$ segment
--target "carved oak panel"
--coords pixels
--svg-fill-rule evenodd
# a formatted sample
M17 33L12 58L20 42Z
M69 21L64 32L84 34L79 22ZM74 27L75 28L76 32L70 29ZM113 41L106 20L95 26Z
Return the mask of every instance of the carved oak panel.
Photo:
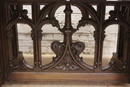
M73 0L67 1L63 0L59 1L55 0L36 0L38 1L33 0L27 1L29 0L7 0L5 4L6 8L5 7L6 19L6 28L5 32L7 43L6 42L7 47L7 51L9 66L8 66L10 70L17 71L28 71L33 72L31 71L48 72L50 71L55 72L109 72L124 72L128 71L129 55L130 33L130 11L129 13L130 7L129 8L130 2L112 1L98 0L94 1L90 0ZM84 42L79 42L81 41L75 42L73 41L72 37L80 28L81 27L86 27L84 26L88 24L90 24L95 28L93 37L95 41L94 56L94 65L92 66L84 62L82 57L80 57L80 55L84 50L86 48ZM48 64L44 65L42 64L41 41L45 37L41 34L45 32L41 29L45 24L50 24L54 27L58 28L58 32L59 30L64 36L62 42L57 41L53 41L51 44L51 49L56 55L53 59L53 61ZM19 50L17 26L18 23L23 23L29 25L31 28L31 37L33 42L32 46L33 44L34 65L27 64L23 55ZM113 24L118 24L119 26L118 37L118 42L117 49L116 53L113 53L111 60L108 65L104 66L102 65L103 47L104 40L106 35L105 32L106 27L107 27ZM56 19L55 14L56 10L61 6L65 6L64 12L65 16L65 23L63 29L60 25L58 20ZM72 15L73 11L72 6L75 6L81 11L82 17L79 21L76 29L72 25ZM32 9L32 18L27 17L28 11L25 9L23 9L23 5L25 5L27 4L31 5ZM114 6L114 10L109 11L109 18L105 19L105 10L106 6ZM93 5L97 5L97 10L94 9ZM40 9L40 5L45 5L41 10Z

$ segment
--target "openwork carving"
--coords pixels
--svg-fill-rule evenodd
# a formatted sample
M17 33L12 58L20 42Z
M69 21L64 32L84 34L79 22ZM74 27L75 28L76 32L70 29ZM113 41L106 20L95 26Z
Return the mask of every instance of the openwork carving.
M70 55L69 52L67 52L64 57L60 64L59 64L54 68L58 70L70 71L75 70L76 71L77 69L77 71L81 69L73 60Z
M18 19L24 18L28 18L27 13L28 15L28 11L27 10L23 10L19 11L20 10L14 10L14 13L15 17L20 18Z
M121 5L117 5L116 1L112 4L115 8L116 9L109 11L110 17L107 19L104 18L105 12L105 6L110 4L106 2L108 1L100 2L100 1L95 3L94 1L89 2L89 0L83 1L73 1L75 0L67 1L61 1L61 2L53 0L49 0L44 7L40 10L40 4L35 2L37 4L31 4L32 6L32 19L29 19L27 15L28 11L26 9L24 10L23 11L22 4L8 4L9 8L11 9L7 9L7 13L11 13L8 15L12 15L7 18L7 30L6 35L7 33L8 50L9 50L8 54L11 67L12 68L17 70L18 71L20 70L23 71L73 71L95 72L122 72L126 70L127 62L128 58L129 44L130 44L129 40L129 36L130 28L129 30L130 25L128 21L130 21L129 14L130 16L129 9L130 9L128 5L127 4L123 5L121 3L117 3ZM15 49L12 47L18 46L18 43L16 38L17 34L17 27L14 25L20 22L21 23L25 23L31 26L32 30L31 32L31 36L33 41L34 49L34 66L29 65L25 62L21 52L19 52L19 49ZM42 37L42 33L44 33L41 29L42 25L43 26L47 24L52 24L53 27L57 27L60 32L64 35L64 38L62 42L57 41L53 41L51 45L52 52L53 51L56 55L57 56L53 58L53 61L46 65L42 65L41 48L41 40L45 38ZM84 42L74 42L72 38L72 35L82 27L86 27L84 26L88 24L92 25L95 29L94 33L95 45L94 61L94 65L92 66L89 65L84 62L82 57L80 57L80 55L84 50L86 48ZM107 26L111 25L114 24L120 24L119 40L118 42L120 43L117 49L117 50L116 54L114 54L110 62L107 66L102 66L102 59L103 43L105 36L105 30ZM80 19L76 29L73 28L71 19L73 11L72 6L72 5L76 6L81 12L82 16L81 21ZM63 28L61 28L59 22L54 15L55 15L56 10L61 6L65 6L64 12L65 16L65 24ZM97 5L97 10L93 9L93 5ZM123 56L120 56L119 54L120 50L123 54ZM17 55L11 55L15 52L17 52ZM128 50L125 50L121 51L121 48L126 49ZM41 1L41 2L45 3L45 0ZM123 36L124 33L128 35ZM117 67L119 64L121 68ZM126 26L123 29L122 26ZM13 28L11 27L14 26Z
M110 16L109 19L116 19L117 18L119 20L124 18L124 13L123 13L120 11L113 11L113 10L109 12Z
M57 57L53 59L55 60L59 60L56 58L59 57L57 58L61 58L63 54L64 50L65 52L62 60L54 69L59 70L69 71L76 70L82 70L81 67L78 66L74 61L69 51L69 49L66 49L66 52L65 49L65 44L61 43L57 41L54 41L52 44L52 49L57 56ZM80 42L76 42L78 43L73 43L71 46L72 49L71 50L73 54L74 55L75 55L77 60L80 61L81 61L81 59L83 58L79 57L79 54L83 51L85 47L84 43Z
M85 44L82 42L75 42L77 43L72 43L72 52L74 56L75 54L76 60L81 61L82 61L82 57L79 57L79 55L83 52L85 48Z
M58 57L59 59L62 55L65 49L65 44L63 43L57 42L59 41L54 41L51 46L52 51L57 55L57 56L52 59L55 61L59 60Z
M51 23L53 27L58 27L56 28L60 29L60 26L58 20L56 20L55 16L51 21Z
M0 86L7 81L29 82L36 81L44 82L42 81L61 82L94 82L98 83L102 82L117 83L130 83L130 21L130 0L0 0L0 62ZM105 44L108 40L112 42L111 37L113 40L117 39L117 45L116 50L108 53L112 53L109 57L110 62L105 63L104 60L108 57L105 57L107 53L105 49L109 50L108 47L115 47L113 46L108 46L111 44ZM64 22L60 20L58 11L61 7L66 8L62 10L64 16L60 15L65 18ZM19 24L25 25L24 24L28 25L32 29L28 30L25 30L25 28L19 28ZM46 50L52 54L52 50L54 55L54 57L50 58L46 57ZM117 30L108 26L112 25L117 26L118 34L111 34L112 32ZM23 39L25 38L24 43L23 43L19 42L19 39ZM25 52L24 44L27 46L28 52ZM47 39L49 35L54 38ZM110 34L109 40L106 35ZM31 56L24 54L26 53L31 54ZM26 40L28 40L29 44L26 44ZM108 27L109 28L113 29L107 31ZM26 59L27 58L31 58L31 61ZM63 37L57 38L58 35ZM52 28L48 28L48 24ZM46 42L48 46L44 46ZM89 58L94 58L90 61ZM80 15L77 19L77 15ZM51 31L55 29L55 32ZM28 31L26 33L22 31ZM20 37L21 34L24 37ZM74 22L73 20L78 19ZM87 50L91 50L90 52ZM77 8L78 10L74 9ZM79 11L76 13L74 12ZM53 33L58 32L55 34ZM20 51L23 50L23 52Z

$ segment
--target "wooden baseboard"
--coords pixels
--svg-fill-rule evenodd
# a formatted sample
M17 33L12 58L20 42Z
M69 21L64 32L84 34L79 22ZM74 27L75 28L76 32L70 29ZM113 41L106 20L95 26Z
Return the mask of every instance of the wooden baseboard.
M106 83L128 83L129 81L129 76L123 73L57 73L43 72L45 73L41 72L13 72L9 74L7 78L7 81L25 82L71 82L78 83L76 82L88 83L92 83L94 82L99 83L103 83L101 82Z

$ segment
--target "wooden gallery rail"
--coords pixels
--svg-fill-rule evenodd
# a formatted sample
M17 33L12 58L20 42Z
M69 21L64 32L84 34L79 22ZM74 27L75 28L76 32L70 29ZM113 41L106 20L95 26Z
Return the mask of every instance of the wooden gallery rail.
M70 0L72 1L66 0L0 0L0 82L1 84L7 81L35 82L54 81L85 82L121 82L121 83L130 81L130 41L130 1L124 1L89 0ZM86 24L90 24L94 26L95 29L94 34L95 45L94 60L94 64L95 65L91 66L85 63L80 55L85 48L85 44L82 42L74 42L72 38L73 34L78 31L80 27L84 27ZM52 42L51 47L52 51L57 55L53 59L53 61L46 65L42 65L41 47L41 43L42 35L43 31L41 30L42 26L48 24L52 24L53 27L57 27L60 32L65 36L62 42L54 41ZM29 25L31 28L31 37L33 42L34 58L34 64L33 66L26 63L25 59L22 55L22 52L19 51L18 36L17 27L17 23L23 23ZM102 64L103 47L103 43L105 38L105 28L113 24L119 24L117 51L113 55L108 65L104 66ZM72 23L71 17L72 11L72 6L75 6L81 11L82 17L77 26L77 28L73 28ZM61 6L65 6L64 12L65 16L65 23L62 29L58 21L55 17L55 11ZM23 9L23 5L30 5L32 10L32 18L27 17L27 10ZM105 20L105 14L106 6L114 6L114 10L109 11L109 18ZM93 9L93 5L97 6L97 10ZM40 11L40 5L44 5L44 6Z

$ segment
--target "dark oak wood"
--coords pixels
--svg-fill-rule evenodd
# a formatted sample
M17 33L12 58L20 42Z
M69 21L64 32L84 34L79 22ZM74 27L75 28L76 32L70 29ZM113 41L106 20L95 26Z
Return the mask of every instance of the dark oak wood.
M0 87L4 82L5 81L4 74L4 59L3 54L4 56L3 51L3 42L2 44L3 40L2 41L3 37L2 39L3 32L2 34L3 27L3 23L2 21L3 19L2 18L3 14L1 13L0 16ZM2 12L3 12L2 9L2 1L0 1L0 12Z
M64 73L48 72L41 73L33 72L13 72L9 74L8 77L8 81L23 82L60 82L58 81L62 82L66 82L70 83L68 82L72 83L70 82L75 83L73 82L78 83L76 82L83 83L98 83L102 82L111 83L128 83L129 81L129 77L124 73L117 73L119 74L115 73Z
M124 0L126 1L120 1L122 0L117 1L95 0L72 0L68 1L64 0L0 0L0 45L0 82L4 82L4 78L9 81L13 80L14 81L58 81L85 82L130 82L130 53L129 55L130 47L130 1ZM84 27L87 24L91 24L95 29L93 37L95 41L95 46L94 63L93 67L85 63L80 55L85 48L85 44L82 42L74 42L72 37L74 33L78 31L80 27ZM54 41L52 42L51 47L52 51L57 55L53 59L53 61L46 65L42 65L41 40L44 39L43 34L41 27L47 24L51 24L53 27L57 27L60 32L65 36L62 42ZM31 37L33 42L34 58L34 66L30 65L26 63L22 53L19 50L18 38L17 23L21 23L29 25L32 29L30 33L31 33ZM105 37L105 28L113 24L119 24L118 41L117 52L113 53L113 57L111 59L110 63L106 66L102 66L103 45ZM82 17L78 24L76 29L73 28L71 19L73 10L71 6L76 6L81 11ZM58 8L64 5L65 7L64 11L65 17L65 26L61 29L59 22L55 17L55 13ZM31 5L32 9L32 19L27 17L27 10L23 9L23 5ZM105 11L106 6L114 6L115 9L109 12L110 15L108 19L105 19ZM93 9L93 5L97 5L97 10ZM40 5L45 5L45 7L40 10Z
M4 80L4 78L3 73L4 75L3 67L4 69L3 64L4 64L3 61L3 54L2 41L2 27L3 29L2 22L2 14L0 14L0 86L3 84ZM1 13L2 11L2 6L1 5L2 5L0 0L0 11Z

